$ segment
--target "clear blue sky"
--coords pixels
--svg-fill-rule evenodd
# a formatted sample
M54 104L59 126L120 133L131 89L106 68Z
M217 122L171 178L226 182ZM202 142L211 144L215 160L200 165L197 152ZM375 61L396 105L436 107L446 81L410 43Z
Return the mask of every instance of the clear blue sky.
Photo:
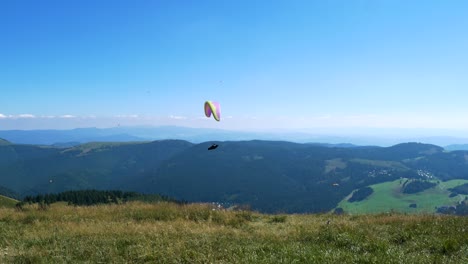
M143 1L38 1L6 0L0 3L0 129L70 128L77 127L128 125L175 125L197 127L212 127L241 130L283 128L295 129L380 127L389 128L440 128L468 130L468 1L388 0L313 1L235 0L191 1L187 0ZM218 100L222 107L222 121L218 123L204 118L203 105L205 100Z

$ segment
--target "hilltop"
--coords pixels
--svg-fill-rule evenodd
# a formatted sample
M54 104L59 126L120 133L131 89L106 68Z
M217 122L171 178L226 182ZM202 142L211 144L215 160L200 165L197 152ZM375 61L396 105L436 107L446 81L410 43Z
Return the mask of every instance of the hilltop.
M0 145L9 145L12 144L8 141L4 139L0 138Z
M170 203L152 203L132 202L118 205L103 205L87 207L57 203L45 208L34 204L23 207L23 211L0 208L0 225L2 232L0 243L0 262L11 263L101 262L124 263L270 263L395 263L468 263L468 238L465 231L468 224L468 217L386 214L358 216L340 216L327 214L271 215L246 210L238 211L218 210L210 204L179 205Z
M19 201L17 200L6 196L0 195L0 207L14 208L15 206Z

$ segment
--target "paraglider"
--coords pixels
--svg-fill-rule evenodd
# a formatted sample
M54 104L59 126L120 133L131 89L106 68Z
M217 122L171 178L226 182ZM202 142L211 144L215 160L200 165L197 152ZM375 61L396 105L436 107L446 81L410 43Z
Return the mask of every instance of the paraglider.
M221 116L220 105L218 102L210 101L206 101L204 105L204 109L206 117L210 118L212 114L215 120L219 122ZM208 150L213 150L217 148L219 146L216 144L212 144L209 148L208 146Z
M206 101L204 105L205 114L207 118L211 117L212 114L213 116L213 117L216 121L220 121L221 115L220 105L218 102L210 101Z
M209 150L213 150L217 148L219 146L217 144L213 144L207 149Z

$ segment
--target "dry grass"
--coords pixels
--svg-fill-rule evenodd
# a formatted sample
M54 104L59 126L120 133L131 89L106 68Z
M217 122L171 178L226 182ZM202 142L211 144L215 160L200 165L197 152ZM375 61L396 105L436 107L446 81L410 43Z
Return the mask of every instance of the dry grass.
M63 204L54 204L46 210L39 210L34 206L26 206L23 212L4 208L0 209L0 263L295 263L434 263L468 263L468 218L445 216L421 215L391 215L337 216L324 214L314 215L268 215L245 211L215 211L208 205L179 205L168 203L149 203L133 202L120 205L105 205L85 207L76 207Z

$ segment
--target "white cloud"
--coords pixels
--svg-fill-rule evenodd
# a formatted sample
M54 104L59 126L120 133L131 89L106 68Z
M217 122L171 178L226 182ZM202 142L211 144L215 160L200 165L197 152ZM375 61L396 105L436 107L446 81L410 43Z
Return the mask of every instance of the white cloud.
M188 118L184 116L180 116L170 115L169 118L171 119L180 120L184 120Z
M75 116L67 114L68 115L64 115L58 116L61 118L69 119L70 118L75 118Z
M35 118L35 115L29 114L21 114L16 117L20 118Z
M58 118L63 119L82 118L95 119L98 117L94 115L82 116L77 116L68 114L60 115L40 115L28 114L10 115L0 114L0 119L54 119Z
M115 115L116 118L139 118L139 115L135 114L130 114L132 115Z

